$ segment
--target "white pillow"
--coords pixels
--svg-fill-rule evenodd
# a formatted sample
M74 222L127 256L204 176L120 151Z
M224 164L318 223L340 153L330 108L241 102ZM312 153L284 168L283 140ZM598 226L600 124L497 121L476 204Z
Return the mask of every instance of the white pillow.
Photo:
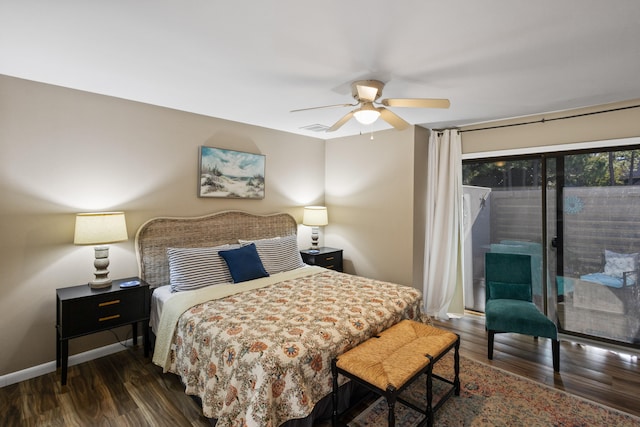
M296 235L291 235L287 236L252 241L244 240L238 240L243 246L251 243L255 243L258 254L266 270L270 275L277 273L291 270L305 266L298 248Z
M172 292L176 292L197 289L202 287L224 283L233 283L232 277L224 260L218 253L221 250L237 249L238 245L222 245L222 246L202 248L167 248L167 254L169 263L170 277L170 283Z
M607 275L618 278L623 278L623 273L637 270L638 257L638 253L626 254L622 254L607 250L605 250L605 260L604 273Z

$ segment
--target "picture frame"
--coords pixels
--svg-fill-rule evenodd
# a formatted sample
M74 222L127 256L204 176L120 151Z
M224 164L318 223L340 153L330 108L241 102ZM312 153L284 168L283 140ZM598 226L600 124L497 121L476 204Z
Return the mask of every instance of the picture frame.
M199 152L199 170L198 197L205 198L261 199L265 197L265 166L266 156L264 155L211 147L201 146Z

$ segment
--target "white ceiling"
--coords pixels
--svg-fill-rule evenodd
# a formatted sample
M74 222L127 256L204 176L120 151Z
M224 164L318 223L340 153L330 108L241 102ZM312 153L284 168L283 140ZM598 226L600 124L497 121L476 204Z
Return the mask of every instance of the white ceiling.
M321 1L287 0L263 1L169 0L0 0L0 74L8 75L324 139L391 128L381 120L367 127L352 120L334 133L307 131L302 127L317 124L330 126L351 109L337 108L290 113L292 109L352 102L350 82L371 77L386 82L383 98L426 97L451 99L450 110L394 108L394 112L413 124L439 128L640 98L640 0L438 0L329 0Z

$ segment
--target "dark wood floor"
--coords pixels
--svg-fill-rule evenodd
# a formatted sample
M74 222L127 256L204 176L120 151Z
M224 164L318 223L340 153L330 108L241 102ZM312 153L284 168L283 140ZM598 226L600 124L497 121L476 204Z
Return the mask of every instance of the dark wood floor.
M487 343L483 317L468 315L461 319L452 319L435 323L460 334L461 338L461 354L467 357L530 379L535 381L640 417L640 364L637 355L619 353L565 341L560 342L560 373L555 375L552 366L552 354L550 340L542 338L535 340L531 337L517 334L496 334L495 339L493 360L487 360L486 343Z
M208 422L201 416L198 405L183 393L183 388L175 374L162 374L160 369L143 357L141 348L135 348L69 368L68 384L61 387L58 373L52 373L19 383L0 388L0 419L5 426L208 426ZM553 375L550 342L544 338L536 341L529 337L511 334L497 335L493 362L486 359L486 336L483 319L475 316L464 317L435 323L440 326L461 334L461 355L468 357L603 404L640 416L640 369L638 358L567 342L561 342L561 373Z

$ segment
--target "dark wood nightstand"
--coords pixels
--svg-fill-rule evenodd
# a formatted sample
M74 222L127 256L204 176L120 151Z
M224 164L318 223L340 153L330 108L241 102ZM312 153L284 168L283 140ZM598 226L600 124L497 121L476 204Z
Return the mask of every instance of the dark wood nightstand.
M329 247L319 247L317 253L312 252L310 249L300 251L304 263L323 267L341 272L343 271L343 250Z
M56 367L62 367L61 378L62 385L66 385L68 361L68 340L74 338L125 325L132 325L134 346L137 342L137 326L139 321L143 323L144 356L149 357L149 334L150 300L149 285L137 277L131 277L112 281L111 287L100 289L92 289L88 284L57 289L56 318L56 352ZM132 281L140 281L138 286L120 288L120 284Z

